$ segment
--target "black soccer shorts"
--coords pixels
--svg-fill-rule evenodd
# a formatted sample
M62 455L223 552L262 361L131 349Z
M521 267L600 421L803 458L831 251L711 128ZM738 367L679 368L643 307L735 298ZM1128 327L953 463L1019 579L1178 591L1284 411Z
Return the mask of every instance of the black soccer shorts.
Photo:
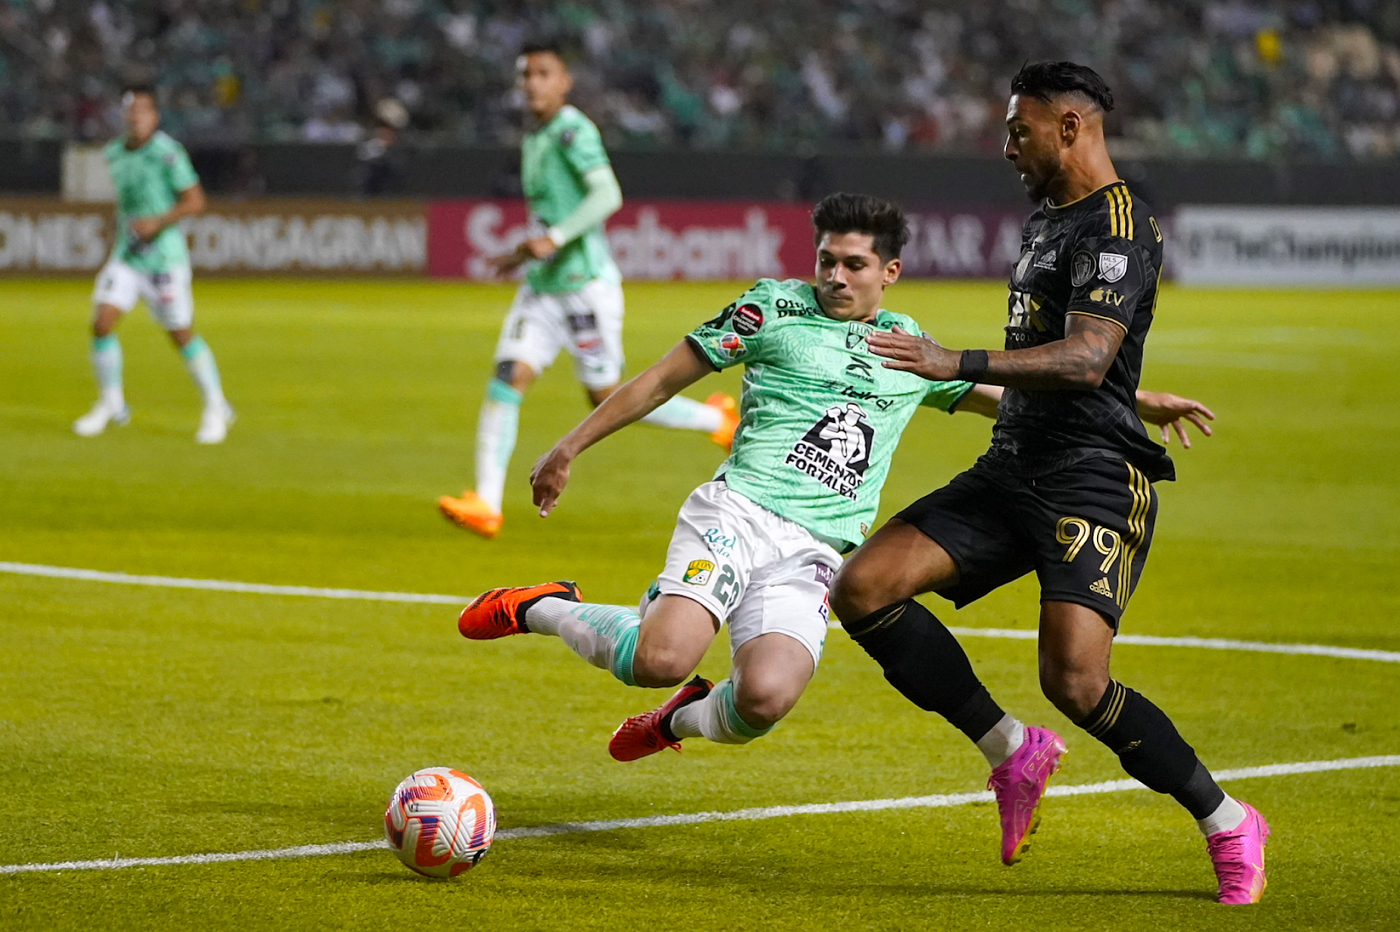
M915 527L946 550L959 570L959 583L938 593L960 608L1033 570L1040 581L1042 601L1062 601L1084 605L1099 611L1115 630L1147 560L1159 500L1146 475L1122 459L1098 454L1052 474L1029 479L982 459L942 488L913 503L895 517Z

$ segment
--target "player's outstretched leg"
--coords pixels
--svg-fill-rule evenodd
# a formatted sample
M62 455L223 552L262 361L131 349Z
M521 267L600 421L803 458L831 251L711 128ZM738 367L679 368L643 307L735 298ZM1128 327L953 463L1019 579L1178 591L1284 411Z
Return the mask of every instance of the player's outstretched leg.
M73 423L73 431L80 436L89 437L102 433L110 423L125 425L129 420L129 411L124 399L122 380L123 357L120 343L112 330L121 315L120 309L110 305L99 305L95 311L90 357L100 396L89 411Z
M832 585L831 602L848 635L880 664L888 681L917 707L940 714L973 741L993 768L987 784L996 796L1001 832L1001 857L1004 864L1015 864L1029 847L1029 837L1038 825L1040 804L1048 779L1057 771L1064 752L1064 742L1051 730L1026 726L1002 710L977 677L962 646L930 610L910 597L913 593L943 588L956 580L956 568L943 548L911 525L893 519L844 562Z
M628 719L614 732L608 750L616 760L629 761L669 748L679 751L681 739L700 737L722 744L745 744L768 733L791 710L814 672L816 660L806 644L783 633L765 633L744 643L735 654L732 675L714 686L697 676L659 708Z
M491 639L525 632L558 636L576 654L594 666L606 669L627 686L671 687L683 681L698 664L715 633L713 617L697 603L677 596L663 596L649 606L645 623L632 607L582 602L577 585L566 581L529 587L493 589L477 597L460 615L458 624L460 633L471 639Z
M711 395L702 403L678 395L673 397L644 417L643 422L663 427L701 431L709 434L712 441L728 451L732 446L733 436L739 421L736 401L732 396L718 392Z
M190 375L201 395L203 403L200 425L195 436L197 442L203 444L220 444L226 438L228 427L235 421L235 416L223 393L218 369L212 352L201 336L191 335L181 343L179 337L172 334L176 339L183 360Z
M1041 606L1040 673L1043 692L1066 716L1116 754L1126 772L1152 790L1171 796L1190 812L1205 837L1218 882L1219 903L1257 903L1265 885L1263 850L1269 829L1254 809L1226 795L1163 711L1139 693L1109 678L1108 662L1113 630L1096 610L1076 604L1048 601Z

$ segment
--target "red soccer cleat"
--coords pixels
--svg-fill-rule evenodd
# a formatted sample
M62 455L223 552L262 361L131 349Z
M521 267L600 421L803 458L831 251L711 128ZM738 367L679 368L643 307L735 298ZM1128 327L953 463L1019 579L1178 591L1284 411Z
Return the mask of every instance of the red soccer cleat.
M458 622L459 632L466 638L478 640L492 639L529 632L525 622L526 611L541 598L560 598L575 602L582 602L581 592L575 583L567 581L557 581L534 586L491 589L478 596L461 612Z
M670 748L680 752L680 742L670 731L670 721L675 712L684 706L706 698L714 684L697 675L684 685L659 708L627 719L613 734L609 743L609 754L618 761L632 761Z

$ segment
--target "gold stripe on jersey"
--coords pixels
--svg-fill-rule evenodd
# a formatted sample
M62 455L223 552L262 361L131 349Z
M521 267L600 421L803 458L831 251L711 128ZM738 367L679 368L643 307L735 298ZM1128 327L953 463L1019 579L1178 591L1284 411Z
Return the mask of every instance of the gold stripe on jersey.
M1117 205L1114 195L1116 188L1112 187L1104 193L1109 206L1110 230L1110 235L1116 237L1120 236L1120 224Z
M1120 191L1125 203L1124 211L1124 215L1126 222L1126 231L1125 238L1131 241L1134 239L1135 231L1135 225L1132 217L1133 205L1131 193L1127 187L1123 186Z

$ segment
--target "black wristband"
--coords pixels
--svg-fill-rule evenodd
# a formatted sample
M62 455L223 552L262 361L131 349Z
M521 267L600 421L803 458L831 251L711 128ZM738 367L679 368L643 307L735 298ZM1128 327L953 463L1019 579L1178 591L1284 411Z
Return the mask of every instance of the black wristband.
M965 350L960 354L957 378L960 380L971 382L980 382L985 376L988 369L988 351L980 350Z

